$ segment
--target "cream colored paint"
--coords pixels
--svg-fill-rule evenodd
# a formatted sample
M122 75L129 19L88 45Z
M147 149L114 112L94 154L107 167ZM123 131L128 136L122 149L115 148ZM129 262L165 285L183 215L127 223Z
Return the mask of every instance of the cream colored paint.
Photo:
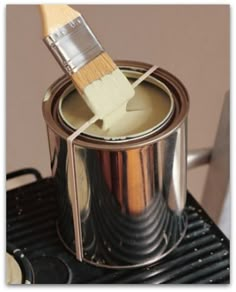
M7 253L6 256L7 256L6 261L6 280L7 284L21 284L22 282L22 273L19 265L15 259L14 258L14 257Z
M162 89L148 82L144 81L135 90L135 96L128 102L127 106L124 104L119 111L116 111L107 116L107 125L113 125L110 127L104 127L102 121L98 121L97 123L91 125L85 132L85 133L96 136L107 137L125 137L139 134L148 131L154 127L158 126L167 116L169 113L171 105L171 100L167 93ZM76 91L74 91L65 97L62 103L60 112L64 120L75 129L77 129L94 115Z
M87 86L84 90L84 94L83 98L93 113L100 119L105 120L108 128L113 124L113 120L109 118L106 122L106 116L111 113L117 110L120 112L120 109L124 109L124 105L134 96L135 92L128 80L125 76L119 69L115 69L111 74L107 74L100 79L101 80L96 80ZM116 117L116 115L113 116Z

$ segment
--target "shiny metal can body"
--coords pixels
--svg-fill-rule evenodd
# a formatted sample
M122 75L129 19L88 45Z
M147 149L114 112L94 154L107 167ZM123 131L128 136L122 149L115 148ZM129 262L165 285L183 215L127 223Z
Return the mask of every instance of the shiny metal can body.
M71 186L72 176L68 167L68 152L66 140L73 131L61 119L58 113L58 109L61 96L66 94L72 82L65 76L56 81L48 90L43 103L43 112L47 126L52 172L57 188L58 216L57 227L59 236L66 248L76 255L78 259L101 267L116 268L133 268L147 265L155 262L170 253L180 242L186 231L187 221L184 210L186 200L187 126L187 117L189 106L189 101L186 89L178 79L165 70L159 68L151 75L165 84L171 92L174 100L174 107L171 117L162 127L155 129L146 135L140 136L135 139L125 139L119 142L92 137L82 133L74 142L76 177L77 194L73 194ZM116 62L122 70L142 73L149 69L150 65L142 63L129 61Z

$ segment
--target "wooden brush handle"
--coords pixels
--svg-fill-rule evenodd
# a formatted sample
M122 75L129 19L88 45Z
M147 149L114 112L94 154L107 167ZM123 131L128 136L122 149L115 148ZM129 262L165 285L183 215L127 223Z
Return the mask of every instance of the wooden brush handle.
M57 29L65 25L71 21L81 15L80 14L80 13L67 5L55 5L51 4L53 5L40 5L40 10L42 21L43 37L45 37L52 33Z

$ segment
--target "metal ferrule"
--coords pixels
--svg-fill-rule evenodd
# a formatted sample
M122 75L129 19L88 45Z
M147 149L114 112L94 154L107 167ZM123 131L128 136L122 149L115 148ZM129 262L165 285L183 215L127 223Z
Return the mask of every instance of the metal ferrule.
M44 38L45 43L52 53L56 59L59 64L66 73L72 74L78 71L78 70L104 51L102 47L89 27L81 15L64 26L56 30L56 31Z

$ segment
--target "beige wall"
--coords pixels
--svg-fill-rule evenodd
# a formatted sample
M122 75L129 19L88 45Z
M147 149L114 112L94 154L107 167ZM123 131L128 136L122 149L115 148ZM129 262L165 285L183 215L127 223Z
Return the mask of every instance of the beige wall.
M179 77L188 89L191 105L189 116L188 138L189 148L206 147L213 145L225 91L229 88L229 6L197 6L151 5L143 6L75 5L74 7L82 13L105 48L114 59L126 59L142 61L159 65ZM47 88L62 72L41 40L40 20L37 6L28 5L22 6L13 5L7 6L6 17L7 24L6 29L7 47L6 51L7 85L6 103L7 141L7 163L6 168L7 172L23 167L32 166L38 168L45 177L50 174L49 157L46 133L41 108L42 99ZM200 199L207 168L203 167L188 173L188 186L191 192Z

